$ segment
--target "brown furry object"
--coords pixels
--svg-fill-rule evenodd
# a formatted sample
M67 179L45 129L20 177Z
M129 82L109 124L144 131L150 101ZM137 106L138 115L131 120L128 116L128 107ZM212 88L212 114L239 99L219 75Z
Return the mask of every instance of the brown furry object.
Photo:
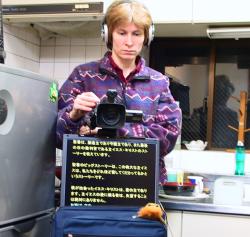
M154 220L158 220L164 223L165 223L164 219L162 218L163 212L163 211L159 205L155 203L149 203L145 205L147 206L142 207L138 212L138 216L142 218Z

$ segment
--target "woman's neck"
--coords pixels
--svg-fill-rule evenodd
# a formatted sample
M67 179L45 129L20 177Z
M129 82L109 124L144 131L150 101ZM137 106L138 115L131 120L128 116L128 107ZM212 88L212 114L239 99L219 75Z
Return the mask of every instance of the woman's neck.
M114 61L120 69L122 69L124 77L126 78L136 67L135 60L122 60L114 55L112 55L112 57Z

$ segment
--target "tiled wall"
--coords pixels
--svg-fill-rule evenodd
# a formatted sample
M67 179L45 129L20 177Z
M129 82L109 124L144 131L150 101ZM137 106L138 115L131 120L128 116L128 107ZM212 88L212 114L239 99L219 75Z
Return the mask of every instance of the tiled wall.
M72 71L74 67L80 64L98 59L100 59L106 51L106 47L103 43L100 38L75 38L57 37L45 41L41 41L40 69L40 73L49 77L55 79L59 82L59 86L67 78Z
M24 25L22 26L11 26L4 24L4 48L6 53L5 64L11 66L20 68L39 73L40 61L40 38L36 32L36 31L31 28Z

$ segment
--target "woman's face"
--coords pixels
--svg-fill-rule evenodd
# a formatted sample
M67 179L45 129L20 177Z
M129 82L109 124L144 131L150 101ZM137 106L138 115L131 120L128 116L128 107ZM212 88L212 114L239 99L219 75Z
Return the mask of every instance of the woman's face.
M142 28L138 28L134 23L126 23L119 25L113 30L112 37L112 57L121 61L132 61L136 59L136 58L140 53L142 49L144 41L144 31Z

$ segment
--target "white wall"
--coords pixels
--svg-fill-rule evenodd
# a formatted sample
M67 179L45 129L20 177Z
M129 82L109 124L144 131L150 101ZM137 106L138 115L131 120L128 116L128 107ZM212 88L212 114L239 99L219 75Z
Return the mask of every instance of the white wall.
M174 150L165 157L166 168L170 168L182 169L186 172L193 172L211 174L229 175L233 175L235 170L235 156L234 152L214 151L201 151L179 150ZM246 175L250 175L250 154L246 153L245 170Z
M40 39L37 33L30 27L20 27L12 26L4 24L3 30L4 32L4 46L6 54L5 65L16 67L28 70L39 73L40 59Z
M74 38L59 37L53 38L41 42L40 72L42 74L49 77L53 78L59 82L59 86L67 78L72 71L74 67L80 64L91 61L95 60L100 59L105 52L106 52L106 48L100 38Z

